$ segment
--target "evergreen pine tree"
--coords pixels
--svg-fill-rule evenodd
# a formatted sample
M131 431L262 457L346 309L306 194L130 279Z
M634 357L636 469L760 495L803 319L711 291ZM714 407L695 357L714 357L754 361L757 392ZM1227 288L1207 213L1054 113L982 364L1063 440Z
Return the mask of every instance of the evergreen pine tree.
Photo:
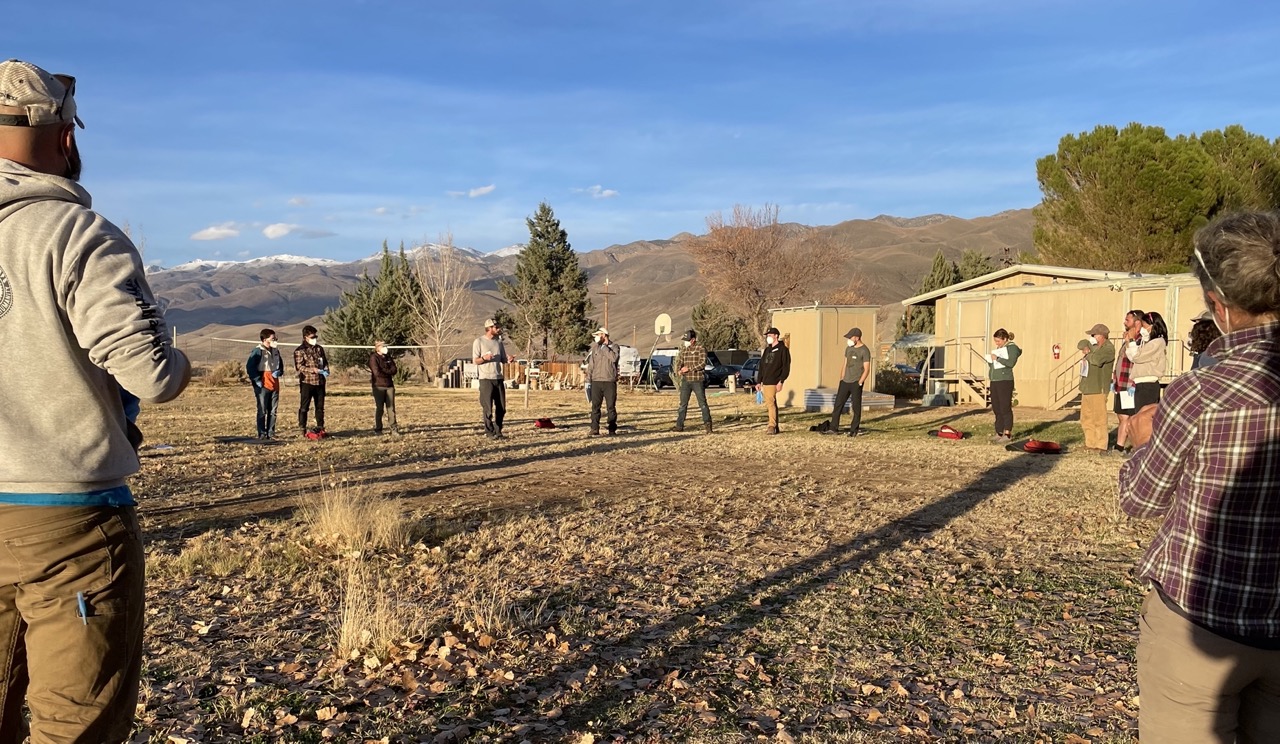
M963 282L996 271L996 266L989 257L975 250L970 249L964 251L957 265L957 281Z
M368 345L369 349L336 349L329 352L335 366L352 366L363 367L367 363L374 341L380 339L391 345L413 345L412 320L414 316L407 304L417 294L403 291L404 284L417 281L409 265L402 245L398 254L392 254L384 240L378 275L371 278L366 271L354 288L342 293L338 307L326 311L323 322L326 339L336 345Z
M526 220L531 237L517 258L514 281L499 281L500 291L513 308L501 316L512 322L509 330L514 340L530 354L547 352L553 349L559 353L574 353L585 349L590 343L592 322L587 316L591 309L586 277L562 227L548 203L542 202L534 215Z
M736 315L726 306L713 300L707 294L692 310L691 316L693 329L698 333L699 343L709 350L740 348L755 348L763 343L756 340L752 328L741 318Z
M952 285L960 281L960 272L955 263L947 259L940 249L936 254L929 272L921 281L916 294L923 294ZM931 334L935 332L935 309L931 306L914 306L907 309L899 321L897 328L898 338L914 333L927 333ZM928 350L923 348L907 349L907 357L913 363L917 363L927 355Z

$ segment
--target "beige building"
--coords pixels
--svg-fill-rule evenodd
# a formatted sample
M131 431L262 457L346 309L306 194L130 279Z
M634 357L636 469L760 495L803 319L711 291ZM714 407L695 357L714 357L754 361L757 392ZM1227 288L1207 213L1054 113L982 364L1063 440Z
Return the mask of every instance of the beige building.
M1184 346L1194 317L1206 307L1199 284L1192 274L1146 275L1034 265L1017 265L903 301L906 313L919 306L935 307L935 336L929 374L930 384L948 393L959 403L985 403L988 368L984 356L992 347L992 334L1001 327L1011 332L1023 353L1015 369L1015 398L1021 406L1060 408L1078 398L1080 356L1076 344L1096 322L1109 326L1114 341L1121 335L1123 317L1129 309L1160 312L1167 324L1170 336L1166 382L1189 368L1192 361Z
M827 411L840 381L846 345L845 332L854 327L862 328L864 341L872 349L873 373L866 386L865 404L870 405L876 401L874 390L874 367L880 360L875 351L877 335L877 305L815 305L803 307L772 309L772 325L778 329L791 354L791 373L778 405L805 407L811 410L822 410L824 400Z

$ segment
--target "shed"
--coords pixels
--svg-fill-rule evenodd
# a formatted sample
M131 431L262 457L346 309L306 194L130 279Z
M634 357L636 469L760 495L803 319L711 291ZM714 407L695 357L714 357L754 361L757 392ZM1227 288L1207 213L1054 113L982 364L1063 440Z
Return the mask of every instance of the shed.
M791 353L791 375L779 401L780 405L822 409L823 405L829 410L840 380L846 345L845 332L854 327L862 328L864 341L873 349L873 372L866 387L867 391L874 390L875 341L877 337L877 305L814 305L802 307L772 309L772 323L780 332ZM864 406L870 406L877 402L876 394L868 392L864 396ZM893 398L886 395L890 407L893 403Z
M962 403L986 403L988 368L984 357L992 346L991 334L1000 327L1014 334L1023 354L1015 370L1015 391L1019 405L1054 409L1069 404L1078 397L1079 357L1075 344L1099 321L1111 329L1113 342L1119 338L1125 313L1131 309L1160 312L1168 324L1170 338L1166 381L1190 368L1191 359L1184 346L1194 317L1205 308L1199 283L1192 274L1150 275L1035 265L1017 265L902 301L907 311L919 306L935 307L935 343L928 372L928 383L949 393Z

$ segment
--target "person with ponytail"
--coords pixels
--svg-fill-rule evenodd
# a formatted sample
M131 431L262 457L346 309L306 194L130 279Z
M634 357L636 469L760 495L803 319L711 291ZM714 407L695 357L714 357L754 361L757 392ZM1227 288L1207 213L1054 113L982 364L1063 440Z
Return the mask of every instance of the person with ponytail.
M1147 406L1157 404L1160 398L1160 380L1167 371L1168 338L1167 327L1160 313L1152 311L1144 314L1136 328L1138 337L1135 343L1127 346L1125 352L1132 365L1130 375L1135 388L1134 399L1134 409L1140 411Z
M988 355L991 406L995 417L995 433L992 440L998 443L1006 443L1010 441L1013 422L1012 402L1014 386L1013 369L1022 353L1020 349L1013 341L1015 335L1000 327L993 335L994 349Z
M1224 334L1206 350L1218 363L1180 375L1168 387L1162 400L1134 414L1128 423L1135 450L1119 473L1119 505L1130 517L1163 519L1139 565L1139 574L1152 583L1140 610L1137 677L1141 699L1140 739L1164 743L1221 741L1280 742L1280 212L1246 212L1223 217L1196 232L1192 265L1213 320ZM1147 324L1153 337L1161 324L1156 316Z

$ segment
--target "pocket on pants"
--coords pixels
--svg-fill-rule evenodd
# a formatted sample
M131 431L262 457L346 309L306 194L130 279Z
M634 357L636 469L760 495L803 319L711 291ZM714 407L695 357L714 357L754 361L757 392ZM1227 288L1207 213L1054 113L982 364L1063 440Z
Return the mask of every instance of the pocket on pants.
M119 509L100 509L65 520L36 525L4 539L4 546L26 590L46 601L83 593L89 599L108 590L118 574L126 569L131 556L141 556L140 534L131 514L127 520ZM94 603L95 614L109 614L116 611L114 597L99 597Z

